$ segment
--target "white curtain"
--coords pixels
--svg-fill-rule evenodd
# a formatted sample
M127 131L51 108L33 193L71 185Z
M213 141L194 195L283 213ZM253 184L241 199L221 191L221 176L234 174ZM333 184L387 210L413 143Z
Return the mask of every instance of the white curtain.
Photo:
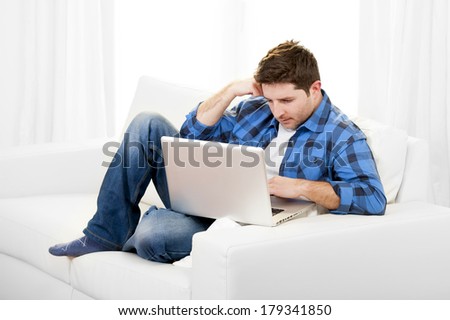
M361 0L360 33L360 86L359 109L360 114L406 130L411 135L426 139L430 146L433 188L436 203L450 206L450 22L450 6L447 0Z
M47 142L70 141L107 136L113 134L114 126L114 30L114 1L101 0L0 0L0 70L2 70L0 77L0 106L1 110L0 129L0 146L11 146Z

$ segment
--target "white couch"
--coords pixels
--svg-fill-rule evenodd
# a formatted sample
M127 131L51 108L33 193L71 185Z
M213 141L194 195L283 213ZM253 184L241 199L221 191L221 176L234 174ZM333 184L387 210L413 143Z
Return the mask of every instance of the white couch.
M293 220L275 228L253 226L205 231L194 236L191 267L145 261L134 254L121 252L100 252L73 259L51 256L47 250L51 245L77 238L95 210L96 196L106 168L100 164L112 160L105 156L102 147L105 141L93 141L77 144L53 144L5 149L0 157L0 299L310 299L450 299L450 208L433 205L430 190L428 153L425 141L406 136L404 132L363 119L354 119L368 135L390 203L384 216L367 216L322 214ZM202 92L143 77L139 83L127 123L136 113L147 110L163 113L180 126L185 114L206 96ZM160 200L149 190L142 203L143 207Z

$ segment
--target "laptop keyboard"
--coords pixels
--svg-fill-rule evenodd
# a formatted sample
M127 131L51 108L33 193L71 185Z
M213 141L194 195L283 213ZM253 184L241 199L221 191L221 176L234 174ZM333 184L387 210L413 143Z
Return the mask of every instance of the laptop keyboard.
M284 209L276 208L272 208L272 216L274 216L284 211Z

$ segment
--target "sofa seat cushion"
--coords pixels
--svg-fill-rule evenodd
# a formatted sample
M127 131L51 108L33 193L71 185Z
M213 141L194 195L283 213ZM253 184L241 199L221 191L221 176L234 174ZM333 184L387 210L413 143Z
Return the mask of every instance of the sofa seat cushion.
M94 299L112 299L116 300L129 299L172 299L183 300L191 298L191 269L144 260L135 254L126 252L100 252L79 257L72 260L71 279L72 286L79 291L83 292Z
M51 195L0 199L0 224L2 228L0 235L0 252L25 262L47 273L64 282L69 283L70 260L66 258L54 257L48 253L48 248L57 243L69 241L81 236L83 229L95 210L96 200L96 194L71 194L69 195Z
M12 257L44 272L53 277L73 286L76 290L90 297L102 299L189 299L191 294L190 269L147 261L132 253L116 252L104 252L86 255L78 258L55 257L48 253L48 248L54 244L73 240L83 235L82 231L95 211L97 194L66 194L0 199L0 224L2 228L0 235L0 253ZM145 210L145 206L140 209Z

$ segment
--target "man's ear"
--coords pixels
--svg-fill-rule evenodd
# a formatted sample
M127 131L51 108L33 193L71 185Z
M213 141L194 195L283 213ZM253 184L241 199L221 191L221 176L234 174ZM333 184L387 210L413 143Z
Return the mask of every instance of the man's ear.
M310 87L310 94L314 94L313 95L321 92L321 81L319 80L315 81Z
M253 82L254 96L263 96L263 93L262 84L258 83L255 79Z

